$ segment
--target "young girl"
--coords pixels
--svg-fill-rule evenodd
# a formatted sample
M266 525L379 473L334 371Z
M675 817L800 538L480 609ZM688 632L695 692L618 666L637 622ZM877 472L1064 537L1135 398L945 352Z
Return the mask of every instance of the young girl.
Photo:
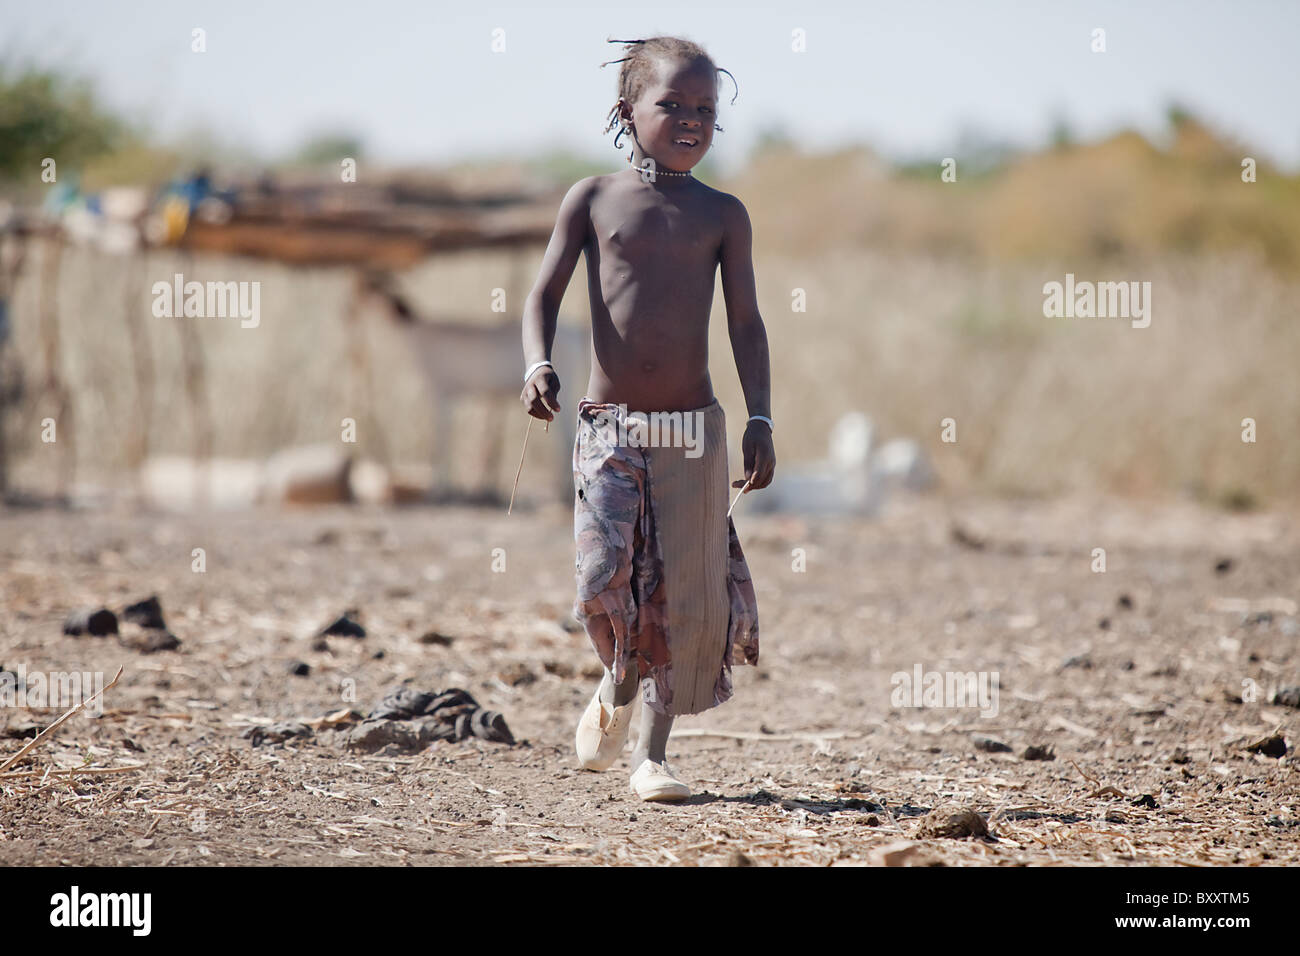
M525 380L521 401L531 416L552 421L561 384L549 360L560 303L580 254L585 252L593 323L591 376L580 404L574 452L577 619L583 623L606 672L578 726L575 743L581 767L604 771L616 761L626 741L639 686L645 706L631 762L631 790L646 800L681 800L692 793L667 767L665 750L674 715L699 713L731 698L731 665L758 663L758 632L755 593L728 508L725 415L712 390L706 351L715 273L720 265L730 340L750 417L741 443L746 477L731 484L747 492L769 486L774 474L768 345L756 300L749 215L739 199L706 186L690 174L713 143L719 70L701 47L675 37L626 41L617 99L607 131L617 123L632 142L631 169L581 180L568 191L523 317ZM649 448L642 424L652 418L661 428Z

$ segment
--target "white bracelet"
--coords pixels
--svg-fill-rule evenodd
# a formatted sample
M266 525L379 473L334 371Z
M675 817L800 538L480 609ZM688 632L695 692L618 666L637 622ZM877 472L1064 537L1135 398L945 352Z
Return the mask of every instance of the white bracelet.
M768 425L770 430L774 431L773 421L767 417L759 415L751 415L749 419L751 421L756 419L764 422Z
M543 360L532 365L525 371L524 382L526 384L536 370L543 366L549 366L554 370L553 364L548 360Z

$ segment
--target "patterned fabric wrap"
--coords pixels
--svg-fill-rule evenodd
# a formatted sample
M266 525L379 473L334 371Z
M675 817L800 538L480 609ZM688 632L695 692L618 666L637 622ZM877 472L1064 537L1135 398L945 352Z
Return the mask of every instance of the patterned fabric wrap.
M573 456L575 491L576 597L572 616L584 626L602 664L611 671L615 684L621 684L635 663L646 704L659 713L673 713L672 637L668 622L663 550L656 521L653 487L653 450L619 443L618 406L584 401L578 404L578 425ZM728 516L728 554L727 587L730 609L724 652L719 660L711 707L726 702L732 695L731 666L758 663L759 635L755 588L733 523Z

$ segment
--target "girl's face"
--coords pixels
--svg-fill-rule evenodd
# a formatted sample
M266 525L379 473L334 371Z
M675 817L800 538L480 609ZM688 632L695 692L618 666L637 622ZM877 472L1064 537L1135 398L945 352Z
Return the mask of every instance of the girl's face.
M691 63L661 60L658 65L656 82L647 85L638 101L632 106L631 119L641 151L655 160L656 164L671 171L684 172L695 166L710 147L714 132L717 80L715 72L704 62Z

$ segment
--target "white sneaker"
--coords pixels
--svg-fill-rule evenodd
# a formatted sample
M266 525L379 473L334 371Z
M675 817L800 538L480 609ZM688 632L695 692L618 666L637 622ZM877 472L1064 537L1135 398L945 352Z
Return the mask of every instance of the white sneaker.
M631 776L630 789L645 801L674 801L686 799L691 795L691 789L673 775L665 761L656 763L646 758Z
M625 746L639 694L625 705L617 707L601 702L599 687L577 725L575 745L580 767L595 771L607 770L616 760Z

